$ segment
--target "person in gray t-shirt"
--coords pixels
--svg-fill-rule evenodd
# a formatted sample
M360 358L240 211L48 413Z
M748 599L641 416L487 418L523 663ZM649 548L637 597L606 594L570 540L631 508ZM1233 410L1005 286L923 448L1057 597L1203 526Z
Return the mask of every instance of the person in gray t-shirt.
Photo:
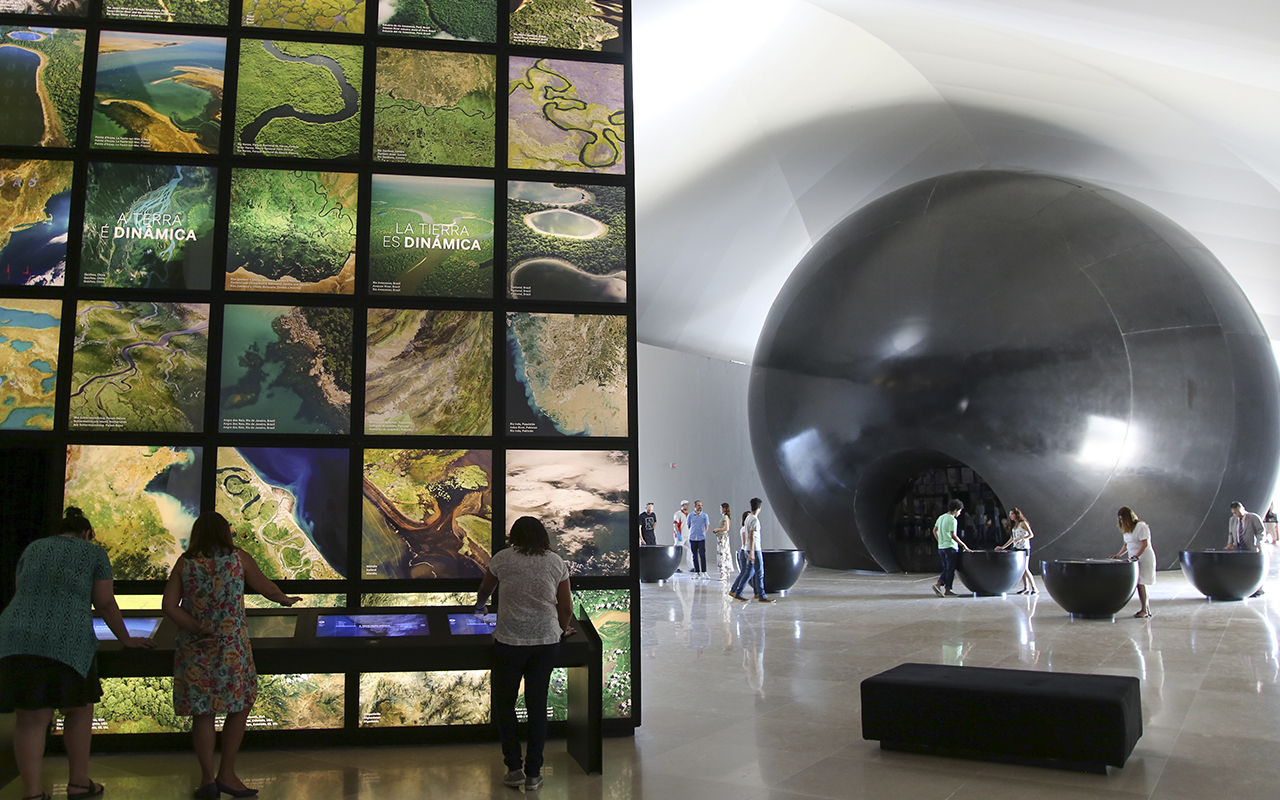
M547 698L551 672L558 657L560 637L574 633L570 625L572 610L568 568L562 558L552 551L546 529L537 518L526 516L514 521L508 539L509 547L496 553L490 560L479 590L475 611L479 616L486 612L486 602L496 588L502 587L497 614L492 675L496 720L507 770L502 782L508 786L537 790L544 781L540 775L547 729ZM529 727L527 754L522 759L515 708L521 680L524 684Z

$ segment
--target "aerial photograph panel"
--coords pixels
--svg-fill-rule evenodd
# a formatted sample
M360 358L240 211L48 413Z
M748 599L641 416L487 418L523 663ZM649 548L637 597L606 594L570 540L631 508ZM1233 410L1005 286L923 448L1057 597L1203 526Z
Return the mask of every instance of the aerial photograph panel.
M511 44L528 45L587 51L622 52L621 34L625 16L624 0L511 0L509 27Z
M508 116L508 166L512 168L621 174L625 173L625 152L626 130L623 70L622 65L518 56L509 59Z
M0 126L0 145L63 147L75 146L79 112L86 34L84 30L8 26L0 25L0 72L6 76L0 83L0 107L5 108L4 124Z
M74 163L70 161L51 161L36 159L0 159L0 285L64 286L67 261L67 248Z
M202 447L131 445L68 445L63 506L79 506L94 526L95 540L108 552L115 580L165 580L177 558L188 546L192 524L200 513Z
M242 22L245 27L253 27L355 34L362 34L365 29L366 6L363 0L244 0L242 11Z
M496 0L378 0L377 15L378 32L383 35L445 39L491 43L496 42L497 16Z
M103 18L111 20L189 24L213 26L227 26L229 19L229 0L103 0Z
M89 4L88 0L0 0L0 13L6 13L45 16L80 17L87 16Z
M492 434L492 376L493 312L483 311L396 309L368 309L365 399L365 433L374 434L485 436Z
M593 302L625 302L627 297L626 187L520 181L509 181L508 187L507 224L508 297L518 299Z
M53 428L62 300L2 298L0 302L0 430L49 431Z
M226 39L210 37L105 31L100 34L92 116L92 144L94 148L213 154L219 152L226 53Z
M373 146L375 161L486 167L494 166L496 127L496 59L495 55L403 49L380 48L377 53Z
M69 427L73 430L102 430L156 432L202 432L204 423L205 387L208 353L209 305L203 304L82 300L77 303L71 386Z

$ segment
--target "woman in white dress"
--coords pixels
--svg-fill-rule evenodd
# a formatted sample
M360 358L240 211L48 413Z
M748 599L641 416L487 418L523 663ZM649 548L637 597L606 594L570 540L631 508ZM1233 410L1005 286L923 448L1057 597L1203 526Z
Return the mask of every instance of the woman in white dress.
M1038 593L1030 568L1029 542L1034 535L1024 514L1018 508L1014 508L1008 513L1012 528L1009 540L995 550L1013 549L1027 551L1027 557L1022 578L1022 587L1016 594L1033 594Z
M1134 618L1150 618L1151 614L1147 587L1155 583L1156 559L1151 544L1151 533L1147 523L1139 519L1130 507L1121 507L1118 511L1118 528L1122 530L1125 546L1111 558L1137 561L1139 565L1139 577L1137 592L1141 605L1140 610L1134 614Z
M729 539L730 522L731 516L729 503L722 503L720 508L722 514L719 526L712 530L717 539L717 562L719 570L719 581L726 582L733 571L733 556Z

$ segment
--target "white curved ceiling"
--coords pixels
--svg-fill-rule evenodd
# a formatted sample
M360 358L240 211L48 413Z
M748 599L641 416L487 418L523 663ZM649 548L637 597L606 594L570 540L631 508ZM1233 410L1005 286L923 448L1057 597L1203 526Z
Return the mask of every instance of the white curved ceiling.
M728 360L750 362L764 317L795 264L828 229L867 202L915 180L950 171L986 167L1036 169L1092 181L1143 201L1188 229L1216 254L1244 289L1274 340L1280 340L1280 15L1272 0L682 0L633 0L639 340L645 343Z

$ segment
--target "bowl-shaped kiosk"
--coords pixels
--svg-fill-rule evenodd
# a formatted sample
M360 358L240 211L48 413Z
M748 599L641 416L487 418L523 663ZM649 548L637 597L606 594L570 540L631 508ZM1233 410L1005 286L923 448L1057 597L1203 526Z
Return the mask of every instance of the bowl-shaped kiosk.
M676 545L641 545L640 550L640 582L656 583L670 579L679 567L683 553L683 547Z
M766 594L783 594L794 586L800 577L807 563L804 550L795 549L762 550L764 570L764 586Z
M1267 553L1244 550L1197 550L1181 552L1179 562L1183 573L1194 587L1209 599L1233 601L1240 600L1251 595L1261 587L1268 570Z
M1111 618L1127 604L1135 592L1139 576L1138 562L1107 559L1065 559L1043 562L1043 576L1046 589L1054 601L1073 616L1088 618Z
M960 553L957 573L966 587L975 594L982 596L1002 595L1012 590L1019 584L1027 566L1028 550L977 550Z

